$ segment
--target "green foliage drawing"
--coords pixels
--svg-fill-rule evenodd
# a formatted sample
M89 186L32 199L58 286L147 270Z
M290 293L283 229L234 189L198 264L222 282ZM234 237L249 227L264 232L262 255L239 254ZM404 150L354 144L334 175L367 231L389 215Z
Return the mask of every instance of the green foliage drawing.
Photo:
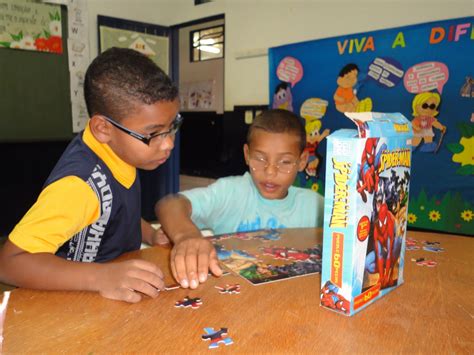
M447 144L447 149L453 153L453 157L452 158L453 162L462 164L456 171L456 174L464 176L474 175L474 123L468 123L462 122L457 124L457 127L461 134L460 142L450 143Z
M49 12L49 17L51 21L60 21L61 19L61 17L59 11L56 11L54 14L50 13Z
M409 206L409 214L415 215L415 220L409 221L407 226L425 229L446 231L450 233L461 234L474 235L474 218L467 218L466 215L471 215L474 207L470 202L464 200L462 195L458 192L453 193L449 192L445 194L442 198L438 198L436 195L429 197L423 189L418 196L410 197ZM464 218L462 217L464 212Z

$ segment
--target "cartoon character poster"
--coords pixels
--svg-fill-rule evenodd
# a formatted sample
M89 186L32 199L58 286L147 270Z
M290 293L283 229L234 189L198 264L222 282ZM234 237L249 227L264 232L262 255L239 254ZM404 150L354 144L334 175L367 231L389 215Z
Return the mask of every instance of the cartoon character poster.
M326 136L339 128L353 128L352 122L345 117L343 112L400 112L411 121L414 132L408 220L409 227L444 231L456 234L474 235L474 65L474 17L467 17L311 41L277 47L269 49L270 87L270 106L288 109L300 115L305 124L307 135L307 149L311 157L305 171L299 174L295 185L311 188L324 195Z

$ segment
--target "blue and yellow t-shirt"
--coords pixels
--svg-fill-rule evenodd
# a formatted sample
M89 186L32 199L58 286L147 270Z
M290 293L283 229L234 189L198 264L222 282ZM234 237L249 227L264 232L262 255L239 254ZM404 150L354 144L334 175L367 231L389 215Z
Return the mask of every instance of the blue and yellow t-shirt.
M69 260L88 262L104 262L115 258L128 251L139 249L141 241L140 214L141 207L140 194L140 185L135 168L120 159L107 144L103 144L97 141L87 125L86 129L72 140L48 178L37 201L9 235L10 241L20 248L31 253L53 253Z

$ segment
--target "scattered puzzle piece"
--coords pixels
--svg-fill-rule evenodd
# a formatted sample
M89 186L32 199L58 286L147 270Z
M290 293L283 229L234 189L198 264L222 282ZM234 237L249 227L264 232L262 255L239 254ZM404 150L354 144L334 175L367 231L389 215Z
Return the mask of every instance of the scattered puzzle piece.
M406 250L417 250L421 248L418 245L418 241L412 238L407 237L406 242Z
M444 248L434 246L430 245L425 245L424 247L423 245L423 250L433 252L444 252Z
M176 302L175 305L176 308L186 308L190 307L194 309L195 309L199 308L202 304L202 302L200 298L189 298L187 295L183 300L179 301Z
M169 285L165 285L165 290L167 291L177 289L181 287L179 284L171 284Z
M227 328L222 328L218 331L216 331L211 327L207 327L203 330L207 333L201 336L202 340L206 341L210 340L209 349L213 349L219 347L219 344L231 345L233 342L231 338L227 337L228 331L227 333Z
M420 266L435 267L437 264L437 262L433 260L425 260L427 259L423 258L424 257L416 259L414 258L410 259L415 262L416 262L416 264Z
M215 286L215 288L217 288L221 294L239 294L240 292L240 284L230 284L232 285L226 284L225 287Z
M440 242L424 241L423 240L423 244L427 246L440 246Z

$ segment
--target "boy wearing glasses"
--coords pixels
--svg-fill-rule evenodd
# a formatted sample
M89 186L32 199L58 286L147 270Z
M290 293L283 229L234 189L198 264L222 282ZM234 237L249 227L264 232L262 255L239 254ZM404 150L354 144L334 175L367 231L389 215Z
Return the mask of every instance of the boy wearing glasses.
M275 108L257 116L250 127L244 147L244 156L250 172L243 175L224 178L205 188L199 188L183 192L178 195L165 198L156 205L157 216L165 232L175 244L171 256L171 269L176 280L184 287L195 288L207 279L208 269L218 277L222 272L218 265L216 253L211 243L201 236L200 229L207 228L212 229L215 234L249 231L265 228L317 227L322 225L323 198L312 190L292 186L298 171L302 171L307 164L308 154L305 150L306 142L306 132L301 120L291 112Z
M162 272L155 264L142 260L131 260L115 263L103 263L114 259L126 252L139 249L142 240L151 244L156 242L152 227L141 219L140 184L136 168L151 170L156 168L168 159L174 146L174 137L181 123L181 118L178 113L178 91L164 72L148 58L138 52L128 49L113 48L101 54L90 64L85 77L84 94L90 119L85 129L72 140L48 178L37 201L9 235L9 239L0 251L0 280L9 284L30 288L50 290L78 290L97 291L104 297L131 302L139 302L142 294L155 298L164 286Z

